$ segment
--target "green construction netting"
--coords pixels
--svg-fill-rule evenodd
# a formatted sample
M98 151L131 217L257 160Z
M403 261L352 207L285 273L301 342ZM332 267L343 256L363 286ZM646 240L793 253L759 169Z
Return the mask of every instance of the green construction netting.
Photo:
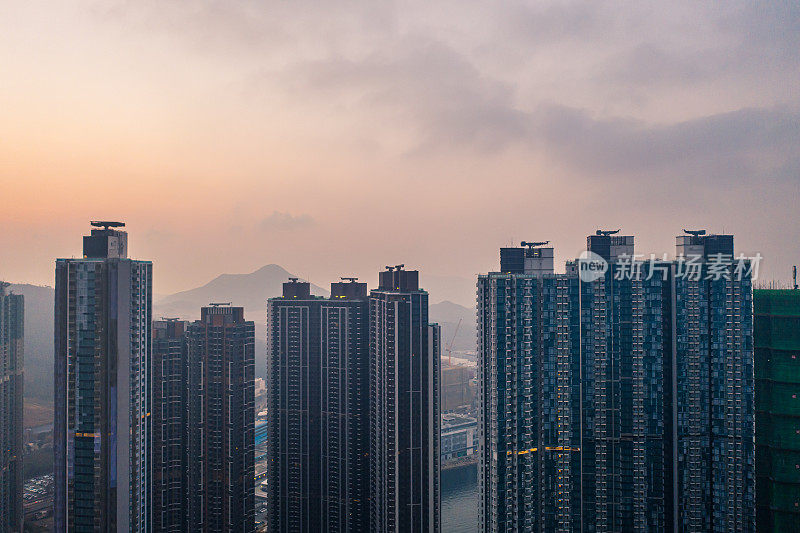
M793 383L785 383L761 381L756 381L756 411L766 411L775 414L783 414L800 416L800 385Z
M756 452L756 472L759 477L767 477L777 482L796 484L800 484L800 451L784 450L775 449L759 446Z
M793 506L792 510L794 513L787 512L773 511L773 524L774 528L773 531L778 532L787 532L796 531L800 525L800 516L798 516L800 510Z
M754 345L759 348L767 348L800 351L800 317L756 315L754 318Z
M769 486L769 492L767 500L773 509L781 509L789 511L800 511L800 486L796 485L780 483L774 483Z
M785 290L754 290L754 313L757 314L800 316L800 290L783 289Z
M768 413L758 412L756 418L756 443L769 443L770 446L796 450L800 450L800 419L793 417L784 417Z
M770 380L796 383L800 384L800 351L794 351L774 350L766 348L757 348L755 352L755 376L756 380Z

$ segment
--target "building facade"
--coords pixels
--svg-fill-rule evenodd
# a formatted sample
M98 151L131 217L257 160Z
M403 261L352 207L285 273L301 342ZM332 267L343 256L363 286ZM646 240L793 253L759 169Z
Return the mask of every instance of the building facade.
M440 531L440 415L439 386L440 364L440 327L428 321L428 294L419 288L418 271L405 271L401 265L380 273L379 288L370 292L369 303L370 324L369 339L370 361L370 474L371 532L414 531Z
M99 222L83 242L83 258L56 260L54 389L55 393L54 438L54 525L56 531L149 531L151 522L151 389L151 329L152 263L127 258L127 233L114 229L125 224Z
M188 442L189 464L187 481L189 497L188 505L189 531L249 533L255 530L254 497L254 351L255 335L253 321L245 321L243 307L232 307L226 304L214 304L201 308L201 319L190 324L187 330L187 348L189 393L188 397L189 417Z
M478 277L478 326L479 344L478 381L479 413L478 418L479 450L478 480L481 491L481 528L485 531L567 531L580 529L581 459L579 356L578 279L576 275L553 275L551 249L541 248L529 250L520 248L517 253L505 248L501 253L502 272Z
M441 457L443 461L466 458L474 456L477 451L478 444L477 433L477 421L475 418L465 415L453 413L442 413L441 440Z
M479 354L479 482L483 531L583 531L754 530L754 483L752 307L749 271L737 278L731 260L721 269L710 266L719 255L733 259L732 236L694 235L678 237L678 255L698 255L696 275L687 276L685 260L633 260L633 237L602 231L588 238L587 249L606 267L587 277L584 259L568 263L566 274L553 274L550 251L536 242L522 248L501 250L501 272L478 277Z
M756 401L756 465L757 530L765 532L791 531L800 522L800 348L800 347L800 290L754 290L754 326Z
M310 295L310 283L293 280L284 284L282 297L270 299L268 309L268 472L267 476L269 516L268 530L278 532L359 532L369 530L369 308L366 283L332 283L330 299Z
M671 263L634 261L634 236L607 235L602 233L587 237L587 249L606 260L609 267L603 276L591 282L581 282L579 306L581 319L581 387L582 523L584 531L663 531L671 529L671 437L669 412L671 405L669 332Z
M0 281L0 531L22 532L23 524L23 470L22 465L23 443L23 408L24 324L24 296L11 293L8 289L9 284Z
M449 365L443 364L441 371L441 387L440 394L442 403L441 407L444 412L466 406L473 406L475 402L475 385L476 369L472 367L457 365Z
M701 257L699 275L684 275L687 265L675 264L673 299L674 304L672 340L674 358L673 406L675 481L675 521L681 530L728 531L753 531L755 527L754 370L752 282L749 272L739 277L729 265L718 279L713 271L717 259L733 258L733 235L687 235L678 237L677 256Z
M153 429L152 458L152 515L154 531L177 533L188 530L188 472L190 458L188 454L188 430L190 425L188 406L188 375L189 367L187 357L186 329L187 323L176 319L164 319L153 322L152 361L152 425Z

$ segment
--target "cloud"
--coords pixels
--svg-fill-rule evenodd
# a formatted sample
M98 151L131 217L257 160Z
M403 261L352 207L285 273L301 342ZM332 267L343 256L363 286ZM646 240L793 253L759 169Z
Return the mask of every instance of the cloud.
M794 88L800 81L800 3L784 0L765 3L735 0L723 6L680 0L667 4L513 0L490 6L477 0L445 0L441 3L347 0L343 2L212 0L189 3L132 2L125 0L105 12L106 22L116 20L151 34L158 27L175 39L185 38L192 53L206 54L211 48L227 58L224 72L239 73L241 86L253 85L269 115L291 108L299 128L338 123L313 140L325 143L323 135L362 136L380 146L384 139L400 140L395 155L462 157L488 161L507 148L544 156L552 165L568 169L579 179L637 183L662 180L708 187L746 183L761 179L792 183L800 112ZM304 227L313 222L305 216L275 212L260 225L273 229ZM258 117L258 101L247 109Z
M182 215L222 206L238 215L240 239L272 239L287 255L306 253L294 246L293 230L325 246L337 224L357 228L360 241L394 244L362 221L372 209L401 210L398 190L412 191L421 200L420 215L406 225L409 233L428 232L430 239L412 241L415 252L429 247L433 266L475 271L468 255L518 227L545 224L565 233L581 219L629 218L631 209L647 210L643 225L656 232L678 216L725 224L737 219L753 241L769 238L786 250L796 250L795 214L800 164L799 156L800 6L796 1L663 2L507 1L492 4L478 0L404 1L330 0L199 0L195 2L118 1L114 7L91 0L92 9L66 3L55 11L31 6L29 16L7 26L9 76L21 102L35 102L29 117L7 122L5 136L32 147L30 160L50 161L70 136L44 142L23 130L95 132L80 149L108 151L127 175L201 175L198 183L212 183L217 174L258 182L261 191L289 212L264 212L248 198L244 208L226 206L227 197L196 192ZM474 234L455 267L440 258L455 229ZM319 224L308 214L291 212L293 199L305 194L302 210L317 216L334 205L341 211ZM114 119L116 132L103 121L80 122L84 107ZM89 175L88 157L69 159L75 176ZM771 215L753 223L745 218L754 206ZM165 183L165 195L174 194L178 184ZM165 236L150 236L161 249ZM124 156L137 161L128 172ZM34 175L53 174L36 167Z
M550 105L533 114L532 138L545 143L556 156L586 173L608 176L635 176L641 179L654 175L670 175L676 180L690 180L717 186L721 185L734 186L738 183L782 174L786 178L786 173L777 171L791 162L792 147L800 144L800 114L783 109L744 109L666 125L649 125L640 121L620 119L593 119L587 112ZM791 176L791 180L797 181L797 176Z
M295 65L284 75L289 93L346 100L357 94L355 105L386 129L409 128L416 133L409 151L417 154L438 151L466 150L474 154L498 151L513 146L544 153L552 161L590 179L643 182L668 178L674 183L714 186L734 186L760 179L787 179L787 172L780 170L791 165L790 156L800 141L800 112L784 107L743 108L680 121L654 123L630 117L598 117L589 110L547 102L528 110L517 104L512 86L485 76L464 56L444 44L419 38L403 42L394 53L380 56L372 54L357 61L338 58ZM675 80L681 71L680 65L673 65L669 79Z
M258 226L261 231L292 231L306 228L314 224L314 220L310 215L305 214L294 215L290 213L275 211L259 222Z
M305 78L311 84L333 85L345 101L361 103L361 98L385 96L395 102L394 119L415 114L438 114L452 122L478 118L492 134L471 139L476 146L491 148L507 128L518 129L516 115L504 116L505 106L496 106L497 99L529 111L547 100L566 107L588 108L595 113L607 113L609 102L618 107L616 114L639 114L646 103L660 109L664 91L671 91L674 102L698 93L705 85L710 97L728 104L724 110L795 103L796 97L790 88L800 83L800 6L789 0L766 2L734 0L722 6L691 1L615 3L553 0L533 3L515 0L489 5L478 0L445 0L433 4L417 0L377 2L350 0L340 2L207 0L189 3L122 0L103 11L103 17L149 35L160 32L176 42L182 39L189 53L225 62L222 72L239 72L243 83L257 82L261 88L292 88ZM326 105L329 95L319 91L310 104ZM442 131L414 131L426 140ZM455 93L449 80L458 80L461 91ZM462 108L474 107L473 115L462 115ZM382 88L374 84L383 77L388 81ZM261 90L267 101L272 91Z
M524 133L523 115L508 104L514 98L510 86L481 74L466 58L447 45L420 35L401 40L389 51L368 54L360 59L349 59L341 56L295 64L282 73L281 82L288 94L304 93L315 98L325 97L347 102L370 115L379 113L389 126L411 128L419 146L465 144L480 150L493 150Z

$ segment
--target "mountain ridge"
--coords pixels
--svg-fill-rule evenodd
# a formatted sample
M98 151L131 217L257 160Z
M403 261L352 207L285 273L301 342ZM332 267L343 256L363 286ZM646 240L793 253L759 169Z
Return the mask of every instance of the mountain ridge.
M154 316L172 316L187 319L199 318L199 308L213 302L228 302L245 308L245 318L264 323L267 302L269 298L282 295L282 284L292 277L297 277L278 264L271 263L249 273L237 274L222 273L201 286L161 297L154 301ZM317 285L311 284L311 294L324 296L329 292ZM259 313L262 318L255 320L255 313Z
M186 320L198 319L200 308L214 301L222 301L245 307L245 317L256 322L256 375L263 378L266 371L266 311L268 298L281 295L282 283L295 276L278 264L270 263L250 273L240 274L220 274L201 286L154 298L153 309L153 318L176 317ZM44 402L53 401L53 321L54 287L22 283L11 283L10 290L25 297L25 329L24 354L25 376L25 397ZM442 328L442 346L443 352L451 343L454 351L475 352L475 310L445 298L437 303L430 304L429 315L431 322L438 322ZM312 294L326 297L329 292L317 285L312 284Z

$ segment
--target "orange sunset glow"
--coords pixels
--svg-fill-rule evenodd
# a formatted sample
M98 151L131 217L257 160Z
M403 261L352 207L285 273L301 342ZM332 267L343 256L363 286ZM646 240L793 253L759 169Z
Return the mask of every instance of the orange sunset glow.
M497 246L525 239L551 240L559 263L580 253L587 235L602 226L636 234L638 252L673 253L675 236L686 226L736 234L737 249L764 255L763 277L786 280L798 252L797 220L800 63L796 7L789 3L672 4L420 2L31 2L0 4L0 195L0 273L11 282L53 285L53 259L81 254L79 238L91 218L127 221L132 257L153 259L157 294L192 288L224 272L249 272L272 262L321 284L346 273L372 280L383 264L406 261L428 275L469 279L495 265Z

